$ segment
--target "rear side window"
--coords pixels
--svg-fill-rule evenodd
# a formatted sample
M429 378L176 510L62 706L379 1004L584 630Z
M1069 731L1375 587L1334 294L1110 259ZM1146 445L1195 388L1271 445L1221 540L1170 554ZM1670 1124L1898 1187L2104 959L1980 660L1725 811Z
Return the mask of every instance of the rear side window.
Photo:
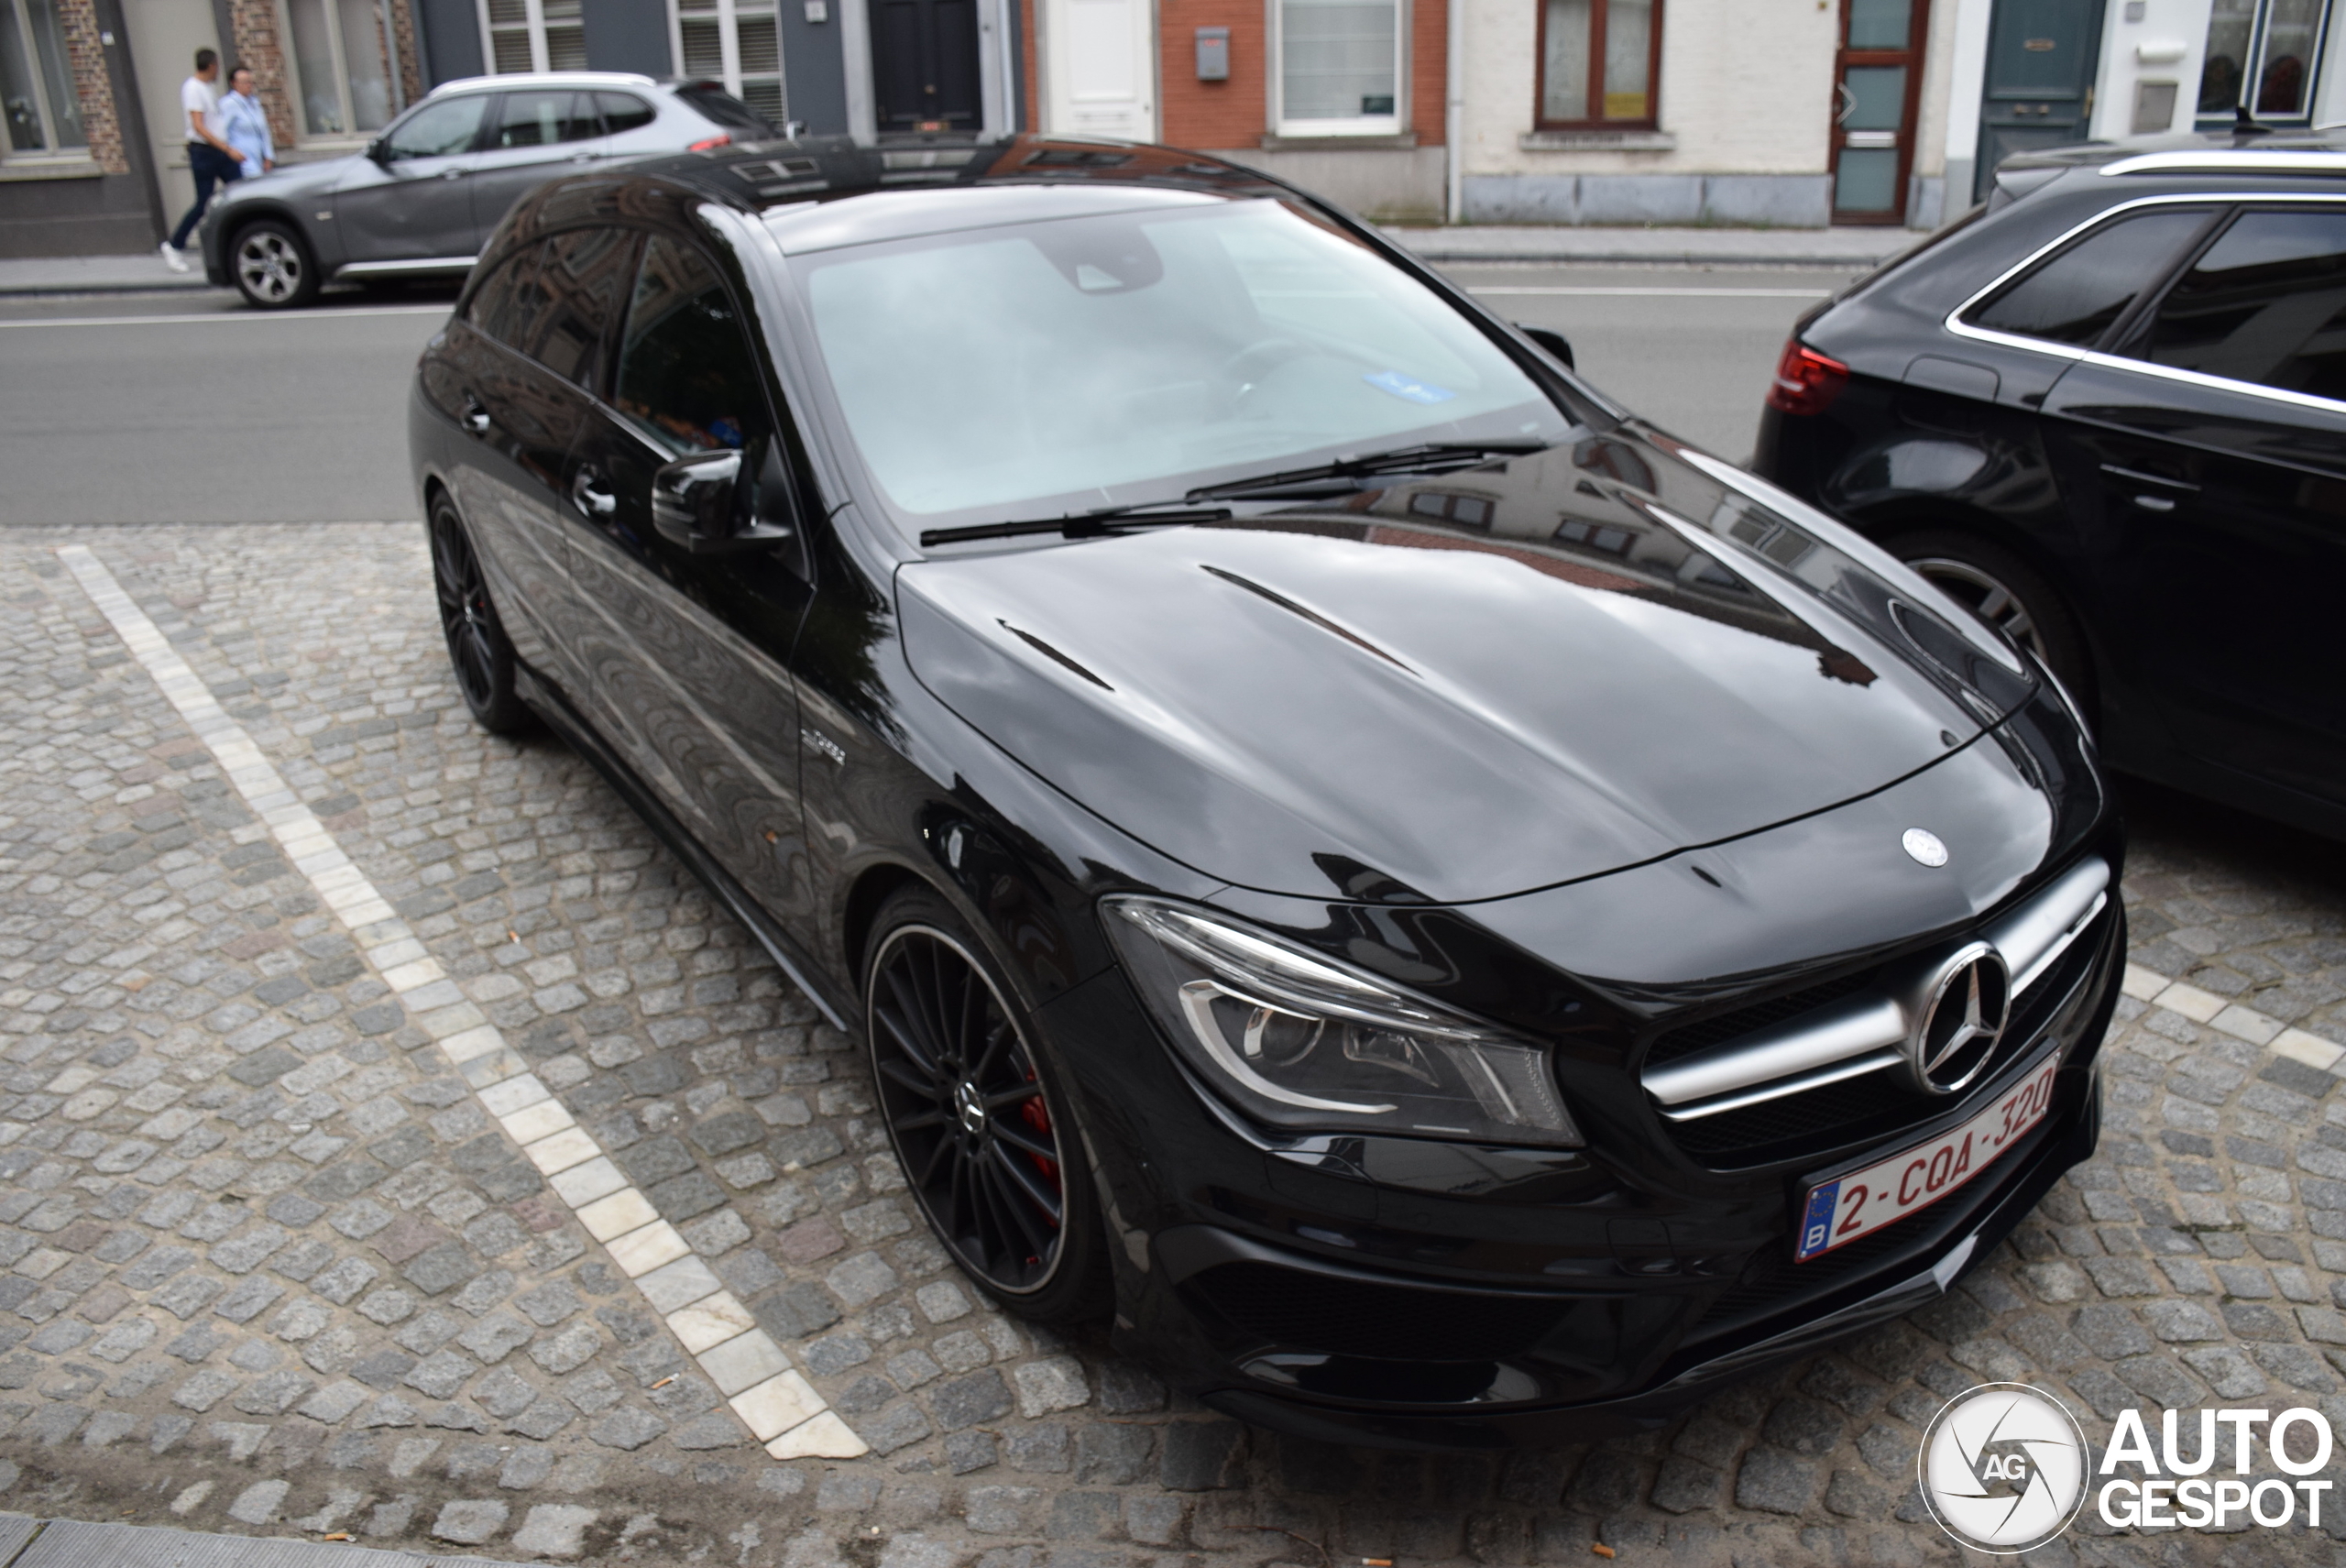
M676 96L715 125L733 129L749 130L763 137L778 135L777 128L750 105L710 83L696 83L677 89Z
M650 104L630 93L603 92L595 94L608 132L615 135L641 128L652 122L656 114Z
M2034 269L1965 318L1979 327L2082 347L2096 345L2143 291L2156 284L2184 248L2206 225L2209 213L2204 209L2159 209L2125 217L2095 231Z
M543 90L507 93L490 146L502 148L544 146L590 139L603 134L591 93L567 90Z
M2346 402L2346 210L2245 211L2170 291L2157 308L2140 354L2156 363Z
M591 228L564 233L546 241L539 255L536 287L543 301L529 340L516 345L549 369L583 388L593 384L599 349L622 294L633 258L633 233L619 228Z
M492 271L474 295L466 312L466 319L478 332L518 349L530 342L544 312L546 298L539 279L542 247L533 247L515 254Z

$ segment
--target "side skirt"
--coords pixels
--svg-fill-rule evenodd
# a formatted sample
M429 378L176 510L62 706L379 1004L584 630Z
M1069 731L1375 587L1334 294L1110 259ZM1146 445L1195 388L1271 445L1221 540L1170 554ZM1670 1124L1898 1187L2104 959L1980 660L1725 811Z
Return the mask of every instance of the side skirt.
M829 1023L844 1032L854 1033L847 1018L856 1010L817 978L822 970L719 863L556 691L526 666L516 663L516 685L521 697L574 751L586 759L661 839L758 940L783 972L808 996Z

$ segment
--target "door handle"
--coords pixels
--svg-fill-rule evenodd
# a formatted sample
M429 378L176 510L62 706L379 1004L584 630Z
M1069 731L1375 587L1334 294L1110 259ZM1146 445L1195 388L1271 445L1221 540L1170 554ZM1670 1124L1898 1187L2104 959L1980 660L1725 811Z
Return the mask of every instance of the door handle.
M441 171L440 178L444 181L454 181L461 178L469 171L461 168L450 168Z
M600 487L597 476L591 469L582 468L576 477L572 488L572 498L581 511L593 516L608 516L616 511L617 499L613 493Z
M2145 494L2137 494L2132 499L2134 505L2143 510L2162 514L2175 511L2176 503L2173 499Z
M1836 93L1840 104L1834 116L1836 125L1844 124L1858 106L1855 94L1846 82L1836 82Z
M2172 477L2132 469L2114 464L2104 463L2099 466L2101 472L2131 483L2147 484L2184 493L2197 493L2199 488L2198 485Z
M477 435L488 433L492 422L491 416L472 393L468 391L463 394L460 422L468 432Z

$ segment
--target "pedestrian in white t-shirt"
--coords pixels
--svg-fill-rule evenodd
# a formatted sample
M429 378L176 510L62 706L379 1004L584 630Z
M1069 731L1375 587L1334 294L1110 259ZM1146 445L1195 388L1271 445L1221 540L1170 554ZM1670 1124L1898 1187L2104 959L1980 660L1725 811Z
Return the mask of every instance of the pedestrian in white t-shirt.
M196 202L159 248L164 260L175 272L190 270L183 247L211 203L214 188L240 178L242 159L223 137L216 123L218 55L208 47L195 51L193 74L181 84L181 104L190 169L196 183Z

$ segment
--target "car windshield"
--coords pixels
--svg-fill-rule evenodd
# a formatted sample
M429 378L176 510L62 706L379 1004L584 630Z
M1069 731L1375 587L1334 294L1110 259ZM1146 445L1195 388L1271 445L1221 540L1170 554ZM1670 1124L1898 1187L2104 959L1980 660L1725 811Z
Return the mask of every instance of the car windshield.
M1560 441L1570 422L1530 376L1441 297L1362 245L1284 202L1264 199L1047 221L798 256L824 367L857 449L892 506L909 527L1044 517L1178 496L1192 487L1323 459L1435 441Z

